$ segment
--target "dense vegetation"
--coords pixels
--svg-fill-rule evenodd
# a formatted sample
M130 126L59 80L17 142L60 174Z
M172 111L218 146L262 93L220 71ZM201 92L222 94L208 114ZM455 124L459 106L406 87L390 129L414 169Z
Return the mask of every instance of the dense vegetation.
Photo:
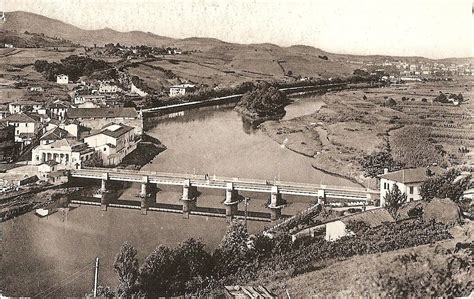
M430 178L423 182L420 189L420 194L423 199L428 201L434 198L449 198L455 202L459 202L462 196L464 191L474 187L474 184L472 180L472 174L461 176L461 172L455 169L451 169L444 174L435 176Z
M245 93L237 105L237 108L247 112L258 117L262 117L278 115L284 115L285 111L284 108L289 102L289 101L285 94L278 89L278 86L272 85L267 82L258 82L254 89Z
M91 58L74 55L72 55L63 59L59 62L49 62L45 60L39 60L35 61L34 66L35 70L43 74L47 79L51 81L55 81L57 75L61 74L65 74L69 76L69 80L76 81L82 76L91 76L94 72L109 69L110 65L106 62L102 60L96 60Z
M119 284L117 288L117 295L125 296L133 294L137 294L150 298L187 294L204 295L224 285L265 281L281 277L290 277L313 270L324 265L327 260L348 258L355 255L383 252L435 242L450 237L446 226L432 222L427 223L416 220L387 224L374 229L365 225L357 225L353 228L358 237L344 237L335 242L330 242L317 238L300 239L294 243L288 234L280 234L271 239L262 235L250 238L244 225L240 222L232 223L222 241L212 255L207 252L201 242L191 239L182 243L174 249L160 245L147 257L139 267L136 250L126 242L117 255L114 267L119 278Z
M356 287L358 295L357 297L396 298L405 298L409 297L420 298L446 297L450 298L464 296L469 296L474 287L472 276L473 255L474 251L473 244L463 243L458 243L455 248L443 250L436 249L433 255L424 255L417 253L407 253L396 257L387 270L383 268L379 270L373 275L362 278Z
M445 103L449 103L451 102L450 99L452 100L456 100L460 102L463 102L464 99L462 94L460 92L458 95L454 94L451 94L447 95L441 92L440 93L437 97L434 98L435 103L436 102Z
M212 98L228 96L233 95L242 94L254 88L254 84L251 82L244 82L234 87L220 88L215 89L207 87L201 88L194 92L183 95L172 97L152 97L145 103L145 107L158 107L173 104L183 103L197 101L204 101Z

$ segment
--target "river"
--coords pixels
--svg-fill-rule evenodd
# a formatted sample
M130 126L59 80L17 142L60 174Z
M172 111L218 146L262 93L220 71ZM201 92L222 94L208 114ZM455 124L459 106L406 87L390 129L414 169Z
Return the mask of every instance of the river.
M99 279L101 285L116 286L116 280L112 265L115 255L124 241L130 241L137 249L140 263L159 244L174 246L190 237L201 239L211 250L216 247L226 230L225 219L194 216L183 220L181 215L153 212L141 216L139 211L110 208L105 213L96 207L81 206L77 208L61 210L45 218L37 218L32 212L2 224L3 230L1 280L0 288L8 295L19 296L31 296L43 291L40 297L61 296L82 296L91 291L93 278L92 262L97 255L101 263ZM276 143L260 131L252 128L228 105L189 110L152 119L158 124L148 132L169 147L150 163L144 166L144 170L191 173L236 177L354 186L350 181L319 172L311 167L311 159L295 153ZM322 103L319 96L301 98L287 108L287 118L295 117L317 111ZM203 189L197 204L201 206L222 207L223 191ZM182 190L178 187L163 187L157 194L157 201L177 204ZM298 197L288 197L289 206L283 210L283 214L293 214L311 204L311 199ZM264 206L267 199L263 194L244 193L251 198L248 210L269 212ZM257 232L270 223L250 221L249 232ZM123 193L122 198L134 199L140 186L133 186ZM70 277L84 266L84 273ZM68 285L53 288L58 283Z

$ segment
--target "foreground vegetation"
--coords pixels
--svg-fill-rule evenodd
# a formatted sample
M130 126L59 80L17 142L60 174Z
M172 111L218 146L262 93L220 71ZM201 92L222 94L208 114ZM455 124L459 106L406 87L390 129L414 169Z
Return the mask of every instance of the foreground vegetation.
M363 255L373 253L390 251L434 242L450 238L447 226L431 222L427 223L420 220L411 220L397 223L387 224L377 228L372 228L362 225L353 226L358 237L344 237L335 242L328 242L322 239L302 239L292 243L289 234L281 234L271 239L262 235L250 238L243 224L239 222L232 223L219 246L212 254L207 252L203 243L191 238L175 248L160 245L146 258L140 267L137 258L137 252L130 243L124 243L115 260L114 267L119 279L116 296L129 296L133 294L139 294L148 298L188 294L201 295L215 293L224 285L251 283L258 282L266 285L273 280L287 279L325 266L328 261L346 259L355 255Z

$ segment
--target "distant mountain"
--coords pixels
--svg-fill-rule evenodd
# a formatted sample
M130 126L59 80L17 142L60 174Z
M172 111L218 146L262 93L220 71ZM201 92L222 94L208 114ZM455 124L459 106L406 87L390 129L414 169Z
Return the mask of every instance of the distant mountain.
M410 62L429 61L434 60L420 57L394 57L383 55L376 55L366 56L330 53L314 47L302 45L296 45L288 47L281 47L270 43L252 44L239 44L225 42L214 38L194 37L182 39L175 39L139 31L121 32L108 28L96 30L85 30L69 24L37 14L20 11L6 12L6 23L0 23L0 31L21 34L28 32L37 34L35 41L41 43L39 36L47 37L48 42L52 40L60 40L87 46L97 45L102 46L107 43L117 43L128 45L170 46L200 52L203 58L214 58L229 63L230 68L237 68L242 67L250 72L262 72L261 67L263 68L263 73L277 73L292 71L293 74L317 74L329 76L342 69L343 73L350 72L355 66L347 66L347 60L370 61L379 62L388 59L402 59ZM443 63L474 63L473 58L453 58L451 59L442 59ZM328 57L325 62L324 56ZM50 44L45 42L45 46Z
M108 28L97 30L85 30L69 24L60 21L36 14L20 11L13 12L5 12L6 22L0 25L0 29L22 33L26 31L30 33L41 33L49 37L55 38L56 37L74 42L86 46L92 46L96 44L101 46L107 43L120 43L128 45L140 45L144 44L152 46L160 46L167 45L173 42L173 38L164 37L149 33L145 33L140 31L122 32L116 31Z

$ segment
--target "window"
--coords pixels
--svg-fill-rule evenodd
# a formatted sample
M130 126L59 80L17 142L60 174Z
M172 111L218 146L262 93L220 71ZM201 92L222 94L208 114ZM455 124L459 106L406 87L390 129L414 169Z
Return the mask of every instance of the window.
M409 194L413 194L414 192L414 188L415 187L411 186L409 188Z

